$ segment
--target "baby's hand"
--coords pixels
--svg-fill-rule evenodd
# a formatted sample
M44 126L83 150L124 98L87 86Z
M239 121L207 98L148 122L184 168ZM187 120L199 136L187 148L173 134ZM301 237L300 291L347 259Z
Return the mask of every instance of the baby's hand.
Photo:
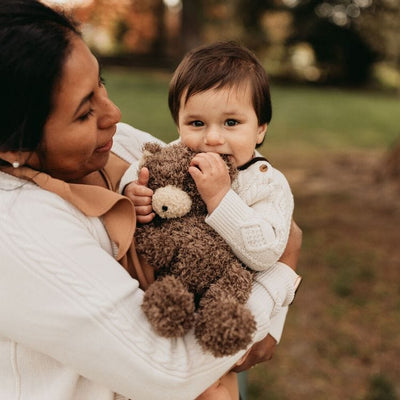
M231 182L227 166L219 154L211 152L197 154L192 160L189 168L189 172L196 184L198 190L207 207L208 213L211 214L217 207L230 188Z
M125 187L124 191L124 195L131 199L134 204L136 213L137 222L144 224L145 223L149 223L155 216L152 207L152 201L153 191L149 188L147 186L149 178L149 173L148 169L144 167L140 171L139 175L138 180L130 183Z

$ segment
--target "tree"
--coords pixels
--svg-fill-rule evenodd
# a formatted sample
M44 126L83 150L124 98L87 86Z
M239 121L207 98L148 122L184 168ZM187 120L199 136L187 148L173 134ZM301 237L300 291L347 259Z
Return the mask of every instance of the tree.
M182 46L181 53L183 54L190 49L198 46L201 42L201 34L202 24L204 13L203 8L203 4L202 0L183 0L182 5Z
M75 7L73 12L77 17L77 19L84 22L84 31L85 37L90 46L96 51L101 54L120 54L132 52L137 53L149 53L162 54L165 46L163 41L165 37L164 26L164 4L163 0L143 0L139 1L129 0L95 0L79 7Z
M255 50L262 48L264 46L268 45L268 39L261 25L261 20L262 16L266 11L276 9L276 2L273 0L239 0L236 13L238 22L243 26L243 40L246 44L246 45Z
M376 57L375 52L356 28L354 21L359 17L363 9L359 4L367 6L371 0L285 0L285 2L292 5L294 18L294 31L291 39L291 43L302 41L310 43L315 51L318 63L324 71L326 78L329 82L342 83L349 85L360 85L365 83L369 76L370 68Z
M379 54L380 58L390 63L396 67L400 67L400 2L397 0L373 0L371 7L366 8L355 21L355 26L367 43Z

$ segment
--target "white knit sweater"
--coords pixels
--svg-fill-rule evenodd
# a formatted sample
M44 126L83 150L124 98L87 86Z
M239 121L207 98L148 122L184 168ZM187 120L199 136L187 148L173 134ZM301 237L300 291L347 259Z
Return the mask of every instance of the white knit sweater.
M54 193L48 192L31 183L0 172L0 400L112 400L116 392L135 400L189 400L194 398L226 371L243 354L216 359L200 350L191 332L181 339L169 340L160 337L153 332L140 308L143 294L138 285L116 261L112 254L112 245L100 219L87 217ZM267 271L258 274L248 304L257 321L258 329L253 341L261 340L269 332L271 314L283 315L280 310L292 300L294 282L297 276L290 268L280 262ZM113 150L128 161L139 158L141 145L151 136L120 123Z

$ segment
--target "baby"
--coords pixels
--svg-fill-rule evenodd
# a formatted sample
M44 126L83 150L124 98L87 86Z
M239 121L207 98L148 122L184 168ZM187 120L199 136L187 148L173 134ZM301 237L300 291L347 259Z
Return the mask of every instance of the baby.
M285 177L255 150L263 143L272 114L268 77L264 69L254 54L247 49L233 42L221 42L194 49L185 56L177 68L171 80L169 92L169 107L178 130L180 141L198 153L192 160L189 171L208 210L206 222L224 238L238 258L254 271L265 270L277 262L285 249L290 229L294 204L292 193ZM148 172L145 168L140 171L136 180L125 188L125 194L134 201L138 223L149 223L155 216L151 204L153 192L147 186ZM200 396L199 399L237 399L235 382L230 372ZM239 169L238 177L232 184L221 154L229 155ZM284 315L279 318L276 327L272 319L270 333L278 341L282 332L286 309L281 311Z

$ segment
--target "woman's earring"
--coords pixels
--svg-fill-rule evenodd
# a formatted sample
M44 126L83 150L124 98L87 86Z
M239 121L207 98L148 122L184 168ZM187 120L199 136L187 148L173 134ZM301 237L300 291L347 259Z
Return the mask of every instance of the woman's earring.
M12 164L13 168L19 168L20 164L18 161L14 161Z

